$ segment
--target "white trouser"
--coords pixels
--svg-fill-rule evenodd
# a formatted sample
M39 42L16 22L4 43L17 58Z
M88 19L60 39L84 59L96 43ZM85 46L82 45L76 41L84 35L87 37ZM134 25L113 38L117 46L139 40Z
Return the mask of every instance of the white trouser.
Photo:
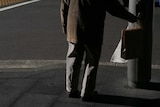
M66 59L66 90L69 92L73 91L78 90L79 77L80 73L81 65L83 58L85 52L85 68L83 78L81 94L82 98L84 95L84 94L88 94L93 91L94 91L96 82L96 77L98 66L100 56L101 52L101 45L94 44L96 45L80 44L81 43L74 44L69 42L68 45L68 51Z

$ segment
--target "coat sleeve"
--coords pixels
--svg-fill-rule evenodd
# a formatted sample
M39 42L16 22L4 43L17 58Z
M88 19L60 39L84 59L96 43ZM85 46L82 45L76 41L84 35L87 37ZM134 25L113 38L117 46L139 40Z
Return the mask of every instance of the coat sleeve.
M62 29L63 33L65 33L66 35L67 25L67 19L69 6L70 0L61 0L60 9L60 14Z
M118 17L122 19L126 20L130 22L132 22L132 23L137 21L137 17L129 12L122 6L118 0L109 0L109 3L105 3L109 5L106 6L106 11L112 15L116 17Z

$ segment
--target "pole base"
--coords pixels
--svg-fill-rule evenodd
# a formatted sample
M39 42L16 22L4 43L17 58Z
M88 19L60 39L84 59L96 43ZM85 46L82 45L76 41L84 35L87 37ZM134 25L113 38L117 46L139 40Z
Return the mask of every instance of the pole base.
M148 88L149 84L149 82L138 82L128 81L128 86L132 88Z

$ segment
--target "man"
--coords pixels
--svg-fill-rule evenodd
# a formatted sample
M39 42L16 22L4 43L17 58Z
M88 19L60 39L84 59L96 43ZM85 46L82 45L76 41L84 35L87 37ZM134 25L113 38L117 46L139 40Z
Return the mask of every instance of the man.
M106 11L110 13L112 15L123 19L131 22L135 22L137 21L137 17L127 11L118 1L119 0L61 0L61 5L60 10L62 26L63 32L66 34L68 43L68 52L66 58L66 89L69 94L69 97L74 98L78 98L82 97L82 100L86 100L91 98L98 93L95 91L96 77L101 51L103 36L104 22L106 14ZM78 87L81 64L84 56L85 60L85 68L83 77L82 88L80 92L78 88Z

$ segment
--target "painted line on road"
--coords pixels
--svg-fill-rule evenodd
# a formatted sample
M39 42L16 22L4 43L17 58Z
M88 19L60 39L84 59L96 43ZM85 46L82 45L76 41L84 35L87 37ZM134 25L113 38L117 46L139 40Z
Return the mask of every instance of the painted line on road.
M30 0L32 1L28 1L20 3L13 5L2 8L0 8L0 12L4 11L18 7L22 6L36 2L41 1L39 0Z

